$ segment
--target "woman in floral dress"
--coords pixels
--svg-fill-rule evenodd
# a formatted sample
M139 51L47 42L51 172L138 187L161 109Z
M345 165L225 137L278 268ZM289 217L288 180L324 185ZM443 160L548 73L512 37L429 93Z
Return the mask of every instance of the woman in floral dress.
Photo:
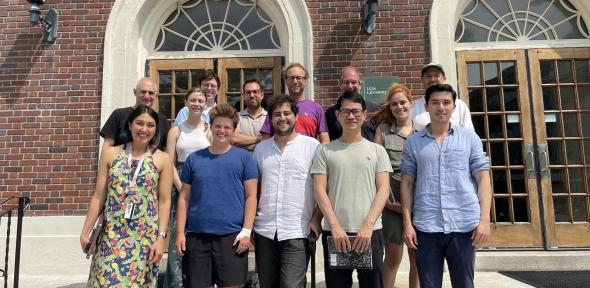
M127 131L131 142L125 145L106 149L101 156L95 192L91 200L85 222L80 237L81 249L85 251L90 242L89 234L100 212L104 212L104 229L100 235L93 256L87 287L157 287L158 265L164 251L170 210L170 194L172 183L172 162L166 153L154 148L154 143L159 143L158 116L155 111L145 105L138 105L129 116Z

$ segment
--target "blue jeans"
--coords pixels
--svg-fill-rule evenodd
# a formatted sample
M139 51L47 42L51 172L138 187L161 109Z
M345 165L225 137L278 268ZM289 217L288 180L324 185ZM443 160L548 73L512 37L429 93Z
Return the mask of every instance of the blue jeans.
M274 288L278 287L285 288L306 287L306 273L310 255L308 243L308 239L304 238L292 239L278 241L275 233L275 239L270 239L255 233L255 254L258 277L261 288Z
M372 270L357 269L359 288L383 288L383 282L382 278L383 270L383 250L384 242L382 230L380 229L372 231L371 243L373 268ZM341 288L352 287L353 282L352 277L353 269L330 269L328 264L329 260L327 237L332 235L330 231L323 230L322 235L322 241L324 257L324 267L326 286L328 288ZM356 235L356 233L347 233L347 235L352 236Z
M444 259L446 259L452 286L462 288L469 288L474 287L474 274L475 248L472 244L471 236L472 232L461 233L457 232L445 234L443 233L428 233L422 232L416 229L418 244L416 252L416 260L420 283L420 287L424 288L435 287L442 287Z

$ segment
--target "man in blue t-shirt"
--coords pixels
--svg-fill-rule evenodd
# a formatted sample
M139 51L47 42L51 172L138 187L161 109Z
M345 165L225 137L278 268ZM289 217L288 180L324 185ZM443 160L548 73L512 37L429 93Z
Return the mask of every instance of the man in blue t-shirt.
M257 180L258 174L256 163L248 151L231 145L231 140L237 126L239 118L237 111L228 104L220 104L213 108L210 114L211 120L212 142L211 147L193 152L186 160L181 176L182 186L178 200L176 252L183 257L183 268L187 276L184 287L210 287L215 285L219 287L240 286L246 282L248 266L248 250L256 209Z

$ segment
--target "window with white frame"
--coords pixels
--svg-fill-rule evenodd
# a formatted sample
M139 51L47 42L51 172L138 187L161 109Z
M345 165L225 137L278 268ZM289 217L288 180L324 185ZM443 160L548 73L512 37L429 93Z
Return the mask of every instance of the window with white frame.
M182 4L178 4L177 8L167 19L161 27L155 46L154 51L214 51L218 52L227 51L245 51L261 49L276 50L282 48L275 25L267 13L257 5L256 1L242 0L191 0Z
M460 17L455 33L455 42L459 43L472 42L524 41L539 40L584 39L590 39L588 29L579 11L567 0L507 0L503 1L493 0L471 0Z

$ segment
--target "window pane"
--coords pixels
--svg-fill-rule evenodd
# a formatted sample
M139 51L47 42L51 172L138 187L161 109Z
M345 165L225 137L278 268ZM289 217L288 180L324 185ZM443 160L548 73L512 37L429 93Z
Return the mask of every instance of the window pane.
M486 88L487 104L487 111L501 111L500 102L500 92L499 88Z
M580 114L582 126L582 133L584 137L590 137L590 111L588 112L581 112Z
M554 207L555 221L558 222L569 222L568 212L569 202L568 204L568 199L567 195L562 197L553 197Z
M171 113L172 109L171 104L172 106L172 97L170 96L166 96L160 95L158 98L158 112L159 112L164 115L169 119L173 117Z
M480 138L484 139L486 138L485 133L484 121L484 116L472 116L472 122L474 126L474 128L476 132ZM590 130L590 125L589 128Z
M244 69L244 82L248 80L254 79L258 79L257 76L257 70L255 69Z
M541 62L540 60L541 79L543 84L554 83L555 83L555 74L554 61L552 60L542 60Z
M590 87L588 86L578 86L578 97L580 104L580 109L590 109Z
M585 193L585 189L583 181L584 181L583 176L584 178L583 169L581 168L568 168L569 174L569 183L570 181L569 189L569 193L573 194L574 193Z
M501 63L502 75L503 84L505 85L516 84L516 73L515 66L514 62L510 61L511 62L503 62Z
M188 78L188 71L176 71L175 74L175 81L176 85L175 89L175 93L186 93L186 90L187 92L189 87Z
M228 69L227 72L228 77L227 90L229 92L235 92L240 93L241 91L241 87L240 70L238 69ZM228 100L229 102L229 97Z
M560 139L556 141L548 141L547 146L548 144L549 161L550 165L561 165L565 164L565 162L563 156L563 145ZM544 159L541 160L544 161Z
M585 165L590 165L590 140L585 140L583 146L584 144ZM590 174L590 167L588 167L588 171ZM587 180L590 182L590 178ZM589 188L589 194L590 192L590 186ZM590 175L588 176L590 177Z
M495 204L496 218L496 222L510 222L509 207L509 205L508 198L495 198Z
M497 143L490 143L490 147L491 151L490 152L491 162L493 166L501 166L506 165L505 159L504 156L504 142L501 142Z
M522 143L520 142L509 142L508 145L509 157L510 165L523 165L523 156Z
M561 167L556 169L551 169L551 178L552 190L552 194L559 194L559 193L563 194L567 193L565 183L565 175Z
M498 85L499 83L498 70L498 66L496 62L491 62L493 63L485 63L484 65L485 81L486 85Z
M505 170L493 170L493 193L496 194L508 194L507 178Z
M480 64L478 63L468 63L467 66L468 86L477 86L481 85Z
M483 100L482 89L469 89L469 107L472 113L473 112L483 112Z
M587 222L589 221L588 214L588 204L587 199L589 199L585 196L573 196L572 199L572 207L573 217L575 222Z
M178 115L179 112L185 105L184 95L176 95L174 96L175 102L175 118L177 114Z
M527 179L525 177L524 170L520 169L511 169L510 172L511 172L511 176L512 194L528 194L528 192L526 189L526 183Z
M573 110L577 109L576 104L574 88L573 86L561 86L560 89L560 95L561 105L563 110Z
M172 90L172 76L171 71L159 71L159 93L170 93Z
M561 129L561 119L559 115L553 114L545 114L544 117L546 129L547 137L560 137L562 136Z
M502 129L503 117L500 115L488 115L488 119L489 135L490 139L495 138L504 138L503 136Z
M519 111L519 104L518 93L517 88L504 88L504 99L505 111Z
M515 197L511 200L513 200L514 222L530 222L528 202L528 198L526 197Z
M572 66L570 60L558 60L557 62L558 66L559 82L562 83L571 83L573 82L572 73Z
M588 60L586 59L584 60L579 60L575 61L576 77L576 82L579 83L590 83L590 73L589 69Z
M200 83L198 83L198 81L199 77L204 70L200 69L196 70L191 70L191 87L200 87Z
M581 156L582 157L581 153L579 140L565 140L567 152L568 165L578 165L583 164Z
M577 113L563 113L564 128L564 132L566 137L579 137Z
M271 94L272 96L273 86L273 76L272 78L273 72L272 74L273 71L269 69L268 70L264 69L266 70L261 70L261 76L260 81L263 86L264 86L264 90L267 91L271 92L270 96Z
M547 110L559 110L559 107L558 96L554 87L543 87L542 89L543 97L544 109Z
M520 138L522 137L521 130L520 115L506 115L507 119L507 137L510 138Z

